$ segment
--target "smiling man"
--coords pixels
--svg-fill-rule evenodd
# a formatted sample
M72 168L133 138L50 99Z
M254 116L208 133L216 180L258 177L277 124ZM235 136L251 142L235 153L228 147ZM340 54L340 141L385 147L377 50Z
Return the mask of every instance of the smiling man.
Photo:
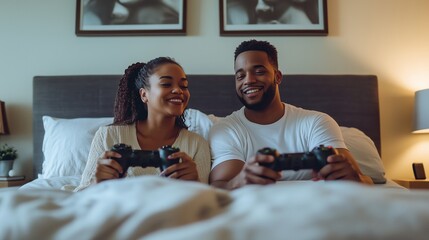
M212 153L213 163L209 181L211 185L226 189L235 189L248 184L272 184L279 180L308 180L312 179L333 180L347 180L368 183L373 183L370 178L362 174L357 164L346 147L338 125L331 117L324 113L302 109L281 101L278 85L282 82L282 74L278 67L277 54L276 48L266 41L249 40L241 43L236 49L234 68L235 72L236 94L244 106L213 126L209 135L209 139ZM275 159L269 155L256 154L258 150L267 147L274 148L283 153L307 152L320 145L331 146L337 149L337 153L328 157L328 164L318 171L308 170L297 170L275 171L259 164L270 163Z

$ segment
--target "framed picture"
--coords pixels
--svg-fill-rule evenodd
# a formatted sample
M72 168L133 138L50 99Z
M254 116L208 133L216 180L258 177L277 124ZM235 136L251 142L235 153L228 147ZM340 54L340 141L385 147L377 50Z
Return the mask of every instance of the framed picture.
M220 12L220 35L225 36L247 36L262 35L266 36L279 35L303 35L328 35L327 4L327 0L219 0Z
M158 0L154 1L142 0L77 0L76 15L76 28L75 33L79 36L104 36L127 35L186 35L186 0Z

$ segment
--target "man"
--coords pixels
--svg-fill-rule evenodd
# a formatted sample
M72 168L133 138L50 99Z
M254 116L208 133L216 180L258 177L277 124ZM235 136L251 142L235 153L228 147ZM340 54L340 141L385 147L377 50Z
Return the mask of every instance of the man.
M282 74L278 68L276 48L269 43L264 41L251 40L240 43L235 52L235 72L236 92L238 97L244 106L213 126L210 132L209 137L212 152L213 164L209 181L211 185L226 189L235 189L248 184L272 184L279 180L306 180L311 179L334 180L347 180L372 184L372 179L362 174L356 162L346 148L338 124L330 117L324 113L297 108L281 101L278 85L281 84ZM256 154L258 150L266 147L275 148L281 153L307 152L322 144L336 148L338 153L327 158L328 164L318 171L306 170L277 172L269 168L259 165L259 163L268 163L274 161L274 157L269 155Z

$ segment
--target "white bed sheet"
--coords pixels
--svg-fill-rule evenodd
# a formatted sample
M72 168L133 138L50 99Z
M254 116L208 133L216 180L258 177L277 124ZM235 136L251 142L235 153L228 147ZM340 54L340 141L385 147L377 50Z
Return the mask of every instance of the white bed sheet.
M81 178L80 176L65 176L61 177L39 178L29 182L19 188L22 190L37 189L56 189L68 191L71 191L79 185ZM386 179L386 184L377 184L373 186L383 188L391 188L406 189L390 179ZM279 181L278 184L288 183L288 181ZM295 181L298 182L306 182L304 181Z
M220 190L198 183L171 180L154 176L144 176L135 178L107 181L78 193L67 192L59 190L35 189L0 191L0 219L8 219L0 224L0 239L187 239L247 239L426 239L429 234L429 191L406 190L397 188L387 188L370 186L349 182L290 182L267 186L252 185L230 192Z
M81 177L79 176L64 176L62 177L38 178L27 183L20 187L20 190L25 190L46 189L55 189L68 191L72 191L75 187L79 185Z

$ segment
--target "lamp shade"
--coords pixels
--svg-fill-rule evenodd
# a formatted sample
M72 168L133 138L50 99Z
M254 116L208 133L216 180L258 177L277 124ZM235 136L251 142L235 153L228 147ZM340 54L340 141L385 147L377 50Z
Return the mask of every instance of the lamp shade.
M413 132L414 133L429 133L429 89L426 89L422 90L416 91L415 96L415 128Z

